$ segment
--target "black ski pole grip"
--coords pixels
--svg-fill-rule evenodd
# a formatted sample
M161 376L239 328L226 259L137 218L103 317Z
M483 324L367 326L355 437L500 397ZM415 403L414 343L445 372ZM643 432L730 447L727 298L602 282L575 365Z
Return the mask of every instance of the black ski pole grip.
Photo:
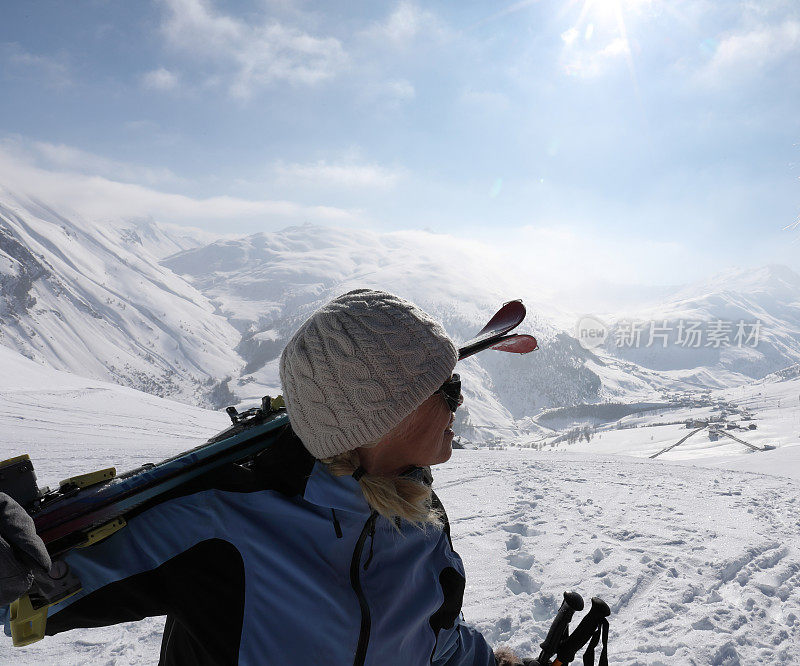
M575 612L583 610L584 606L584 602L580 594L570 591L566 591L563 596L564 598L560 607L543 642L540 644L541 652L537 660L541 666L549 666L551 658L556 652L565 636L568 630L568 626Z
M605 601L598 597L591 598L591 608L583 618L574 631L566 640L558 650L557 662L559 662L565 666L573 661L577 652L587 644L592 637L598 626L602 620L610 615L610 609Z

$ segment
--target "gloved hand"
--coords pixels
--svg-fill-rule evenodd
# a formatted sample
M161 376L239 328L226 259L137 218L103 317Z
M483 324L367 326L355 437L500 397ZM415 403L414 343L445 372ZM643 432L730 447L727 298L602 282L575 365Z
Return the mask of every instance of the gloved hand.
M51 567L51 560L44 543L36 533L33 520L18 503L5 493L0 493L0 607L9 605L13 601L27 593L34 581L34 571L47 574Z
M501 647L494 651L496 666L539 666L538 662L534 659L522 659L518 657L509 649L505 647Z

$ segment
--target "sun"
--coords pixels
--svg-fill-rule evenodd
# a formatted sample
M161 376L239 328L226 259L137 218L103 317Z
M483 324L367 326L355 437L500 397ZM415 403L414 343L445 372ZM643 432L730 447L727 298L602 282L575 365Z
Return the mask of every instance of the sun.
M628 12L637 11L646 6L652 4L652 0L585 0L584 5L584 12L591 12L599 16L616 17L618 13L623 11Z
M629 38L629 29L632 24L636 24L643 13L659 0L572 0L567 7L572 9L580 7L579 15L570 29L561 34L568 48L574 48L577 44L581 34L585 61L594 62L607 56L623 56L629 70L633 86L637 93L639 89L633 52ZM585 70L589 69L584 61L580 67Z
M648 6L652 5L654 0L583 0L579 17L577 23L597 24L601 26L616 25L622 35L625 31L625 17L629 18L639 13ZM577 0L571 4L577 4L581 0Z

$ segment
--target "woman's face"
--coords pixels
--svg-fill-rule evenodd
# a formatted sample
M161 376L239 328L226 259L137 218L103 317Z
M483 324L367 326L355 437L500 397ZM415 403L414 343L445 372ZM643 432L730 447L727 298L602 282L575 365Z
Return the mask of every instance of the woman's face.
M358 449L361 463L370 474L387 475L401 472L412 466L428 466L446 462L452 456L452 441L454 434L452 429L453 415L448 406L443 395L437 393L428 398L380 441L376 446Z
M405 434L405 438L410 446L409 454L411 457L410 464L421 466L427 466L446 462L452 456L452 440L455 434L451 428L454 416L441 394L434 394L421 404L409 417Z

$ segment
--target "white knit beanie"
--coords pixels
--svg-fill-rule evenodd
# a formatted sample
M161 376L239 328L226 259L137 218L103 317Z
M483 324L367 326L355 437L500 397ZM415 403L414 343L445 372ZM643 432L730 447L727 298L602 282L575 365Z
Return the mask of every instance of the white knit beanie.
M285 402L292 428L315 458L327 458L362 446L373 445L437 390L452 373L457 360L457 351L441 324L411 303L387 292L359 289L339 296L315 312L292 337L281 355L279 368Z

